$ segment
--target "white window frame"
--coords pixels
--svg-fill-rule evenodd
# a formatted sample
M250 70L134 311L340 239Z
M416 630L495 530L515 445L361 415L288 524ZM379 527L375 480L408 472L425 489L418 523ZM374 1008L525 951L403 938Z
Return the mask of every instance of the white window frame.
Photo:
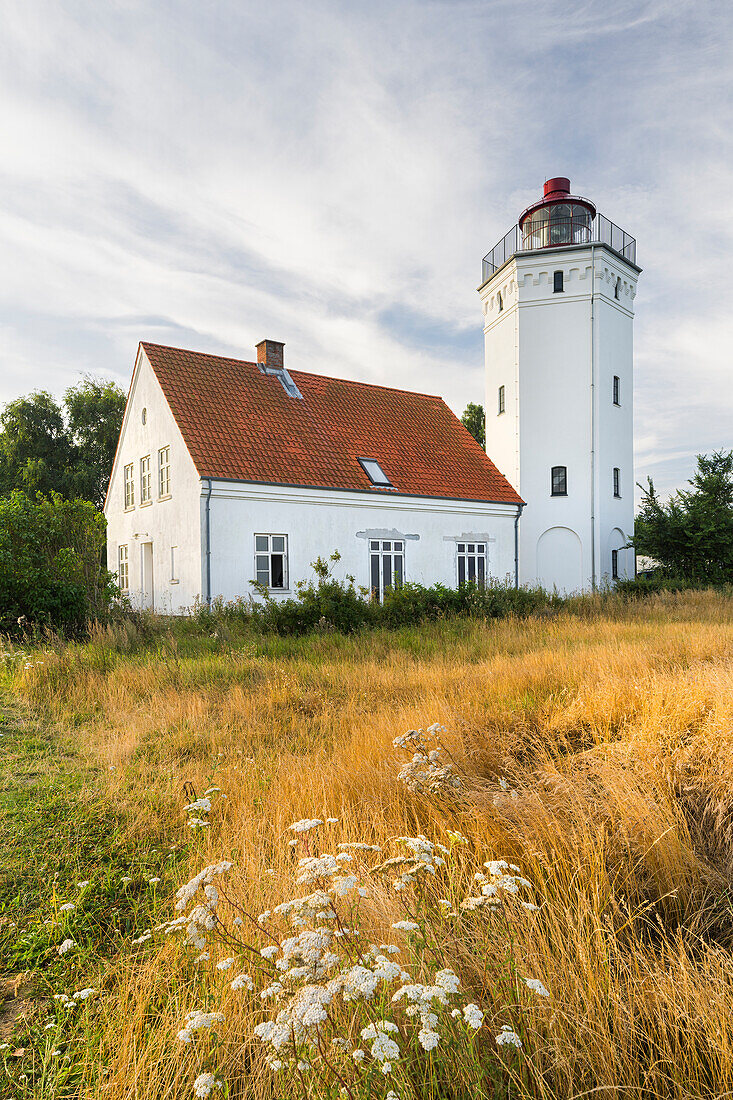
M170 469L170 445L166 445L158 450L158 494L159 498L164 498L170 496L170 484L171 480Z
M457 543L456 558L456 570L457 586L473 581L478 588L485 589L489 575L489 565L488 544L484 541L472 541L464 540Z
M263 584L271 591L276 592L289 591L289 557L288 536L284 534L256 533L254 537L254 575L258 583ZM282 558L282 585L273 585L273 578L279 574L279 567L277 563L273 566L273 559Z
M401 587L405 581L405 539L369 539L369 587L373 598L383 604L386 591L394 587L395 577L397 587ZM389 576L389 583L384 582Z
M149 453L148 455L142 457L140 461L140 474L141 506L152 502L151 465L151 457Z
M118 547L118 586L122 594L129 594L129 551L128 544L120 544Z
M133 509L135 505L134 480L134 463L130 463L124 466L123 478L124 490L124 506L125 510L129 510Z

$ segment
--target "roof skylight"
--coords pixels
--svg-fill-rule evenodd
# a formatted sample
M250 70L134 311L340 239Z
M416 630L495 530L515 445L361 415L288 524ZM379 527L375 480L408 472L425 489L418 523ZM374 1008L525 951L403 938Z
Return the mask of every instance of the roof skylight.
M390 486L391 482L376 460L360 457L358 460L367 474L373 484L378 485Z

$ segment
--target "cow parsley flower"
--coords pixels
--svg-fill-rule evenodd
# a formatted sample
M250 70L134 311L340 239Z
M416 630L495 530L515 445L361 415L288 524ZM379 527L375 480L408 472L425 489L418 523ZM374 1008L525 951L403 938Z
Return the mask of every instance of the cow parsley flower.
M74 903L69 903L62 904L59 908L59 912L69 912L75 910L76 907Z
M518 1035L507 1025L503 1025L500 1033L494 1038L498 1046L507 1045L512 1045L518 1048L522 1048L522 1042Z
M184 811L191 812L199 811L203 813L210 813L212 806L211 799L207 797L202 797L204 798L198 799L184 807Z
M352 1057L356 1063L361 1063L365 1060L365 1051L360 1048L356 1048L352 1053Z
M155 885L159 883L160 883L161 879L158 877L151 877L151 878L147 880L150 885Z
M260 950L260 955L264 958L268 960L272 959L279 951L279 947L276 945L270 945Z
M76 942L72 938L67 938L58 946L57 950L59 955L62 956L71 950L76 946Z
M80 882L76 883L77 887L77 888L81 889L85 888L91 884L88 880L85 880Z
M234 979L231 983L232 990L237 991L242 989L246 989L250 992L254 990L254 984L250 976L245 973L243 973L234 978Z
M549 997L549 992L540 980L536 979L525 979L525 983L530 990L537 993L539 995L545 997Z
M305 833L325 823L320 819L302 819L295 822L288 827L290 831L298 833Z
M198 1076L194 1082L194 1095L200 1100L207 1100L214 1088L222 1089L222 1082L216 1079L212 1073L203 1073Z
M409 932L419 929L419 924L415 922L406 920L401 920L392 924L392 928L402 931Z
M423 1028L418 1033L418 1040L423 1048L425 1050L429 1052L437 1046L440 1040L440 1034L430 1029Z
M226 970L230 968L236 960L235 958L231 957L218 961L215 967L219 970Z
M468 1003L463 1010L463 1015L466 1022L472 1029L477 1030L481 1028L484 1018L484 1014L475 1003Z
M88 987L77 992L73 993L73 999L82 1001L87 999L91 996L97 992L93 987Z

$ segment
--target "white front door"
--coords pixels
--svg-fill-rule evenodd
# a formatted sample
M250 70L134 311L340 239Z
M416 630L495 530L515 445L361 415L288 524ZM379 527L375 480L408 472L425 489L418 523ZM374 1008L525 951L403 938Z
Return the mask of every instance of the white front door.
M153 565L153 542L146 542L141 545L142 560L141 565L142 586L141 601L142 608L152 610L154 609L154 588Z

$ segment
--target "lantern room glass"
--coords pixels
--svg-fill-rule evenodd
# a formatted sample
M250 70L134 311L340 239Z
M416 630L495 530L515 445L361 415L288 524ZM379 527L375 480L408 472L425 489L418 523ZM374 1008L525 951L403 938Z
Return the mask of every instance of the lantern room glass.
M556 203L540 207L527 216L522 224L523 248L528 249L555 247L562 245L587 243L590 239L593 216L588 207L575 203Z

